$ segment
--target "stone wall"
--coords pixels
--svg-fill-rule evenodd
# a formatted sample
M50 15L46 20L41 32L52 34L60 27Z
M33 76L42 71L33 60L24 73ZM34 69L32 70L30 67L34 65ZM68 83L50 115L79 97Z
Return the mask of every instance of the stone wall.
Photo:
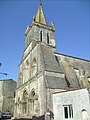
M3 93L3 81L0 80L0 97Z
M15 99L14 101L16 87L17 83L13 80L12 79L9 79L5 80L0 80L0 111L5 112L11 112L13 115L14 111L14 103Z

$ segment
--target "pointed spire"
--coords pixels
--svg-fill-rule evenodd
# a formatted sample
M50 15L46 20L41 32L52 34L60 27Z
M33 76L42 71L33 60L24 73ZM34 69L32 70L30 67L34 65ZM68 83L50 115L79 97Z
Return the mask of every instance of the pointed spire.
M34 21L39 22L39 23L47 25L47 23L42 9L42 4L41 0L40 1L39 5L38 10L34 18Z

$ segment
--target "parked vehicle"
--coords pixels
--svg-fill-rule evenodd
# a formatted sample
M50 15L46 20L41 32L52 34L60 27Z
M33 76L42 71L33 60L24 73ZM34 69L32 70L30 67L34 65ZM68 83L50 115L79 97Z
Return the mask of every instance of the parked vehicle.
M2 119L11 119L12 115L10 112L3 112L2 115Z
M1 120L2 116L2 112L0 110L0 120Z

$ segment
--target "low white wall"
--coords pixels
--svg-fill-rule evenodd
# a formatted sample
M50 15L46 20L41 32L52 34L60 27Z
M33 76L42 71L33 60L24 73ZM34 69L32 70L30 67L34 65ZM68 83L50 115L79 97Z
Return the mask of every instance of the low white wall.
M81 90L66 91L68 92L54 93L53 96L53 108L54 116L54 120L66 120L64 115L64 111L63 109L64 105L72 105L73 109L73 118L69 119L72 120L83 120L82 115L82 110L85 109L87 111L89 118L88 120L90 120L90 106L89 95L87 89L80 89ZM69 120L68 118L67 120Z

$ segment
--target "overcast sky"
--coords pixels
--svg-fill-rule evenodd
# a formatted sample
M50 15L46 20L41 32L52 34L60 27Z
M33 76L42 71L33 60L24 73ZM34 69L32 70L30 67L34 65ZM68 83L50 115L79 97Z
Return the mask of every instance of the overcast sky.
M66 54L67 55L82 58L88 60L90 60L90 33L89 29L90 27L89 18L90 12L89 14L90 6L90 1L88 0L42 0L43 6L43 10L47 21L50 26L52 21L53 21L55 25L56 29L55 35L56 41L56 48L58 53ZM6 76L0 74L0 79L6 79L11 78L15 80L17 80L18 76L18 66L21 60L23 52L25 45L25 36L24 34L27 27L27 26L31 24L33 16L36 14L38 8L39 2L39 0L0 0L0 63L2 63L2 65L0 68L0 72L4 72L9 74Z

